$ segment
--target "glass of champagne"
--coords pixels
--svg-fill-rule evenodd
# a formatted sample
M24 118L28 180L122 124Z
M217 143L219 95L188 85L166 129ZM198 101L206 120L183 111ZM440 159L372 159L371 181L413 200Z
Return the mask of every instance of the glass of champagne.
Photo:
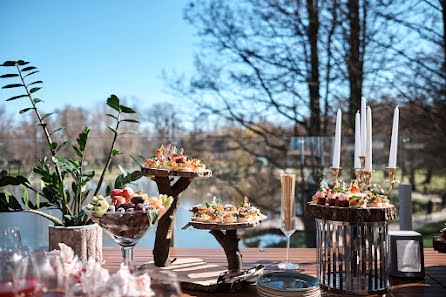
M287 238L287 258L286 262L279 263L278 267L281 269L297 269L299 265L290 262L289 248L290 246L290 239L291 235L295 232L296 228L295 205L295 186L296 176L293 174L281 174L281 187L282 193L281 198L281 230Z

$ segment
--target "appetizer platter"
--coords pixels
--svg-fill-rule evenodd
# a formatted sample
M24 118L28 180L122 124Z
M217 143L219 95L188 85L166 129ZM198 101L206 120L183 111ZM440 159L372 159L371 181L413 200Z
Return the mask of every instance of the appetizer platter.
M174 176L195 178L212 176L212 171L206 169L206 164L204 161L184 155L184 148L179 149L176 147L172 147L170 143L165 148L163 144L156 152L156 154L145 160L142 168L142 172L144 175L163 176Z
M199 204L194 206L191 210L193 214L191 220L187 226L192 226L197 229L220 230L231 230L254 227L267 217L261 213L259 209L253 206L249 203L249 199L246 196L237 208L233 202L223 205L221 200L214 197L212 203Z
M348 187L345 183L337 182L331 189L326 182L322 181L320 185L320 189L312 197L313 201L307 203L306 213L315 218L330 221L359 222L373 222L393 220L396 216L396 210L395 206L389 203L389 199L385 196L370 190L364 192L360 192L357 182L351 183Z

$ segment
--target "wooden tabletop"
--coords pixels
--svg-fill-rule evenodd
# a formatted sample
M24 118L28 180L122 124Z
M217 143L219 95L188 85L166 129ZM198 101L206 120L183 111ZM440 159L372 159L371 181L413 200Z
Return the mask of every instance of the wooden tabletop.
M424 280L404 279L391 278L391 283L390 292L386 296L399 297L413 297L417 296L442 297L446 296L446 254L442 254L432 249L424 249L426 276ZM285 259L286 250L282 248L269 248L265 249L249 248L245 248L240 250L243 256L243 261L244 267L248 268L257 264L261 264L265 266L267 270L272 270L277 269L277 263ZM198 257L209 263L222 265L226 265L226 258L222 248L171 248L171 257ZM299 272L311 275L316 277L316 251L312 248L293 248L290 252L292 262L300 264ZM112 271L116 271L119 267L121 259L121 253L119 248L115 247L103 247L103 254L105 262L104 267ZM135 265L139 265L152 260L152 248L135 247ZM257 296L255 286L253 285L229 295L231 296ZM195 291L188 291L183 294L184 297L195 296L228 296L230 293L206 293ZM323 296L341 296L333 293L324 292Z

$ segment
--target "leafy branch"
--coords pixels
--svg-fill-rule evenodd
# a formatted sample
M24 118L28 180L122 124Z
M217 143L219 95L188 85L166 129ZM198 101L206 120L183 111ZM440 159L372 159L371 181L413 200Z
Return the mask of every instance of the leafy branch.
M105 175L105 174L109 167L113 157L122 154L121 152L115 149L115 144L117 139L119 135L131 134L135 132L129 131L119 133L119 127L122 122L139 123L136 119L127 118L121 119L122 114L132 114L137 112L128 107L121 105L119 100L116 95L111 95L107 100L107 105L113 109L118 113L114 114L107 113L106 115L116 120L116 124L114 128L108 125L108 129L113 132L113 138L109 152L107 156L106 165L105 165L98 182L94 195L95 196L97 195L102 185Z
M18 74L7 74L2 76L2 78L7 78L19 76L22 84L11 84L1 87L4 89L24 87L26 94L12 97L5 101L10 101L25 97L28 97L32 106L21 110L19 113L22 114L33 109L39 121L37 125L41 126L44 132L45 137L48 143L50 151L52 156L55 157L58 144L52 141L51 136L62 129L62 127L51 132L48 131L47 124L44 120L51 114L47 114L42 117L37 107L37 104L43 101L37 98L33 99L32 93L39 91L42 87L33 87L29 90L28 86L42 84L42 81L35 81L28 84L25 82L25 78L39 72L35 66L20 67L30 63L22 60L18 61L6 61L0 66L9 67L16 67ZM66 198L63 190L61 191L62 199L62 207L64 213L73 214L66 204ZM63 179L59 167L55 163L55 169L59 184L63 184ZM24 76L23 76L23 72L30 72Z

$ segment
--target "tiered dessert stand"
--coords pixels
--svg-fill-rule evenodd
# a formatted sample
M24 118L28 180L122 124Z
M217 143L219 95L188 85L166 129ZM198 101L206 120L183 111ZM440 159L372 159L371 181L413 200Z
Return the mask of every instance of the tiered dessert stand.
M153 251L154 262L157 267L165 267L171 265L171 260L169 254L169 250L174 224L175 217L181 195L195 178L208 178L212 176L212 170L196 171L178 171L163 169L158 169L143 167L141 169L142 174L146 176L151 176L156 183L160 194L165 194L173 197L174 199L170 207L164 216L159 220L156 234L156 238ZM173 185L171 177L180 177Z

